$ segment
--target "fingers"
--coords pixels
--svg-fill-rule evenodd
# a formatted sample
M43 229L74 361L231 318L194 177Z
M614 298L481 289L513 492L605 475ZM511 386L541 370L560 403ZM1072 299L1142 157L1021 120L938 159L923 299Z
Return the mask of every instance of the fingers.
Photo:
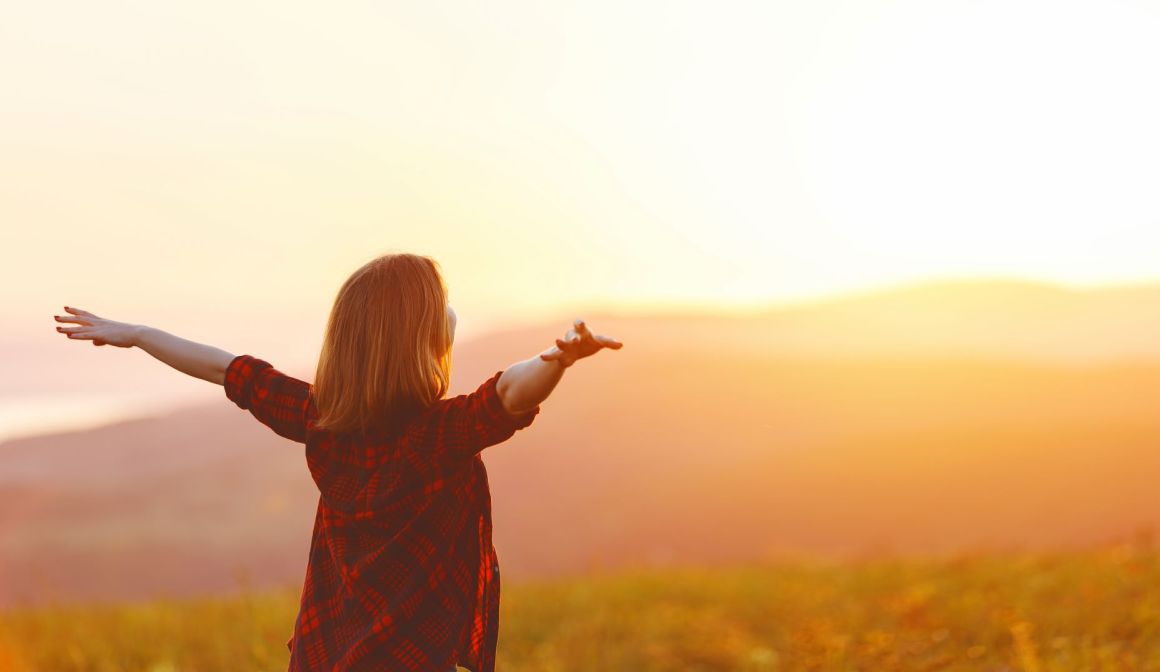
M69 327L63 327L57 326L57 331L65 334L68 338L76 340L83 340L94 339L94 345L98 342L104 344L105 342L93 331L92 327L87 326Z
M100 330L96 329L89 325L82 325L75 327L67 327L57 326L56 330L61 333L65 334L67 338L75 340L91 340L94 346L104 346L110 344L108 341L99 336Z
M597 342L604 346L614 349L620 349L624 344L610 337L601 335L595 335L594 337Z
M593 354L602 348L620 349L624 345L615 339L607 336L595 334L589 330L583 319L576 319L563 339L555 338L555 348L540 355L541 359L545 361L557 361L566 366L579 359Z
M68 312L80 316L84 317L93 318L98 317L88 311L74 307L64 306L64 309Z
M67 322L83 324L90 324L90 319L86 317L58 316L54 315L54 319L59 322Z
M610 337L595 334L589 330L585 322L581 319L577 319L574 323L575 327L575 332L582 338L590 339L608 347L617 348L623 344Z
M582 340L597 344L602 347L607 347L613 349L620 349L624 344L611 337L595 334L589 330L583 319L578 318L574 322L574 328L569 331L565 338L565 343L577 343Z
M581 318L574 321L574 327L568 330L563 342L570 344L576 344L583 340L591 339L591 334ZM560 343L560 339L557 339L557 343Z

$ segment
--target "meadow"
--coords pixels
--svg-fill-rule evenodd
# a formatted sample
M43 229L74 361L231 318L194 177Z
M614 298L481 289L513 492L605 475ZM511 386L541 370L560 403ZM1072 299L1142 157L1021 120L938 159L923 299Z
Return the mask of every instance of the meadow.
M717 568L634 569L573 578L521 582L503 586L498 669L505 672L712 670L1001 670L1039 672L1160 669L1160 552L1147 540L1091 550L1040 554L1005 553L934 558L843 561L791 560ZM0 613L0 670L7 672L155 672L284 670L288 660L284 644L294 620L297 592L290 590L190 601L163 600L124 605L53 606Z

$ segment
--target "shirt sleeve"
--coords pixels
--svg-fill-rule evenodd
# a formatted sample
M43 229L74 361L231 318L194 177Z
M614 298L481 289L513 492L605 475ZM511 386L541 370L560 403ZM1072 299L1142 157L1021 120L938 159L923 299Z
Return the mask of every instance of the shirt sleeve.
M307 420L311 388L310 384L280 372L268 362L245 353L235 357L227 366L224 384L225 395L241 409L248 410L259 421L281 436L300 443L305 443Z
M488 447L502 442L509 438L517 431L530 425L541 410L539 405L522 413L513 415L504 408L496 387L502 369L485 381L473 393L460 395L445 400L436 418L437 444L444 454L460 457L470 457Z

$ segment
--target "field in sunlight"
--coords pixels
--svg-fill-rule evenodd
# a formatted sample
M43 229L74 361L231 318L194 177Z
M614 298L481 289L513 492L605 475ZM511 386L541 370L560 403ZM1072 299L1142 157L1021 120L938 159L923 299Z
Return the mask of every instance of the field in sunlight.
M885 560L848 563L801 561L713 570L692 569L624 572L588 578L505 585L498 669L506 672L584 670L1027 670L1146 670L1160 666L1160 550L1145 541L1087 552L1051 555L992 555L931 560ZM297 593L288 591L219 600L151 603L116 607L57 608L0 614L0 670L91 671L284 670L288 659L284 644L293 620Z

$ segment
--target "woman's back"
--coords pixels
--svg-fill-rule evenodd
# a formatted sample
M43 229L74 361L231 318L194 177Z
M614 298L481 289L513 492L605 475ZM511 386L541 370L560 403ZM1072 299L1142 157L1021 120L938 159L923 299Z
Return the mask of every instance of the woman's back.
M281 435L305 443L307 462L320 493L300 610L291 641L291 670L382 668L384 660L398 661L397 670L446 670L454 662L475 670L493 670L498 627L499 587L498 561L492 541L491 501L487 473L478 453L531 424L541 407L513 415L503 408L496 386L502 371L496 373L471 393L440 400L415 416L399 432L334 433L314 427L315 411L308 384L283 374L264 361L244 354L232 361L226 375L225 394Z

